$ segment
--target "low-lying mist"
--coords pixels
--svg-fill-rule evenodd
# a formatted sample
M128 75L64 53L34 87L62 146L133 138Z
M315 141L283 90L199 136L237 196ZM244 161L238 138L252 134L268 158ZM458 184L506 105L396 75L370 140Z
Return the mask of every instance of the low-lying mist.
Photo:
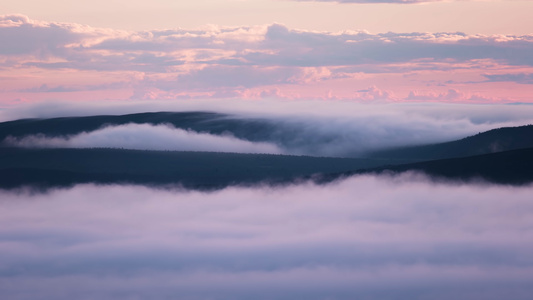
M152 111L208 111L229 114L226 118L231 124L219 119L217 124L224 134L223 139L232 140L221 143L232 145L221 147L232 152L250 152L279 153L300 155L356 157L374 150L392 147L443 142L462 138L495 128L533 124L533 105L499 105L423 104L365 103L318 101L243 101L223 101L177 101L172 103L156 102L108 103L98 106L85 103L58 103L36 104L0 111L6 120L27 117L49 117L121 114ZM137 131L121 128L122 133L128 132L128 136L119 135L116 141L102 141L104 134L111 134L111 129L85 133L66 139L47 139L32 137L14 142L27 146L35 145L51 147L57 145L65 146L80 145L84 147L96 147L107 146L138 149L168 149L168 145L179 144L172 149L186 149L202 151L227 151L218 149L213 143L200 143L190 136L201 137L204 132L179 133L180 138L172 140L176 134L167 134L167 128L156 126ZM236 125L242 132L252 123L255 131L242 136L235 131ZM154 134L149 143L134 142L144 140L147 130ZM231 135L238 137L242 142L231 139ZM213 142L217 137L209 137Z
M228 188L215 192L207 193L175 189L155 189L139 186L107 186L85 185L38 194L27 191L0 192L0 293L4 299L269 299L529 299L533 294L533 215L532 187L512 187L477 184L435 184L418 174L405 174L400 176L357 176L326 185L305 183L283 187Z
M214 135L206 133L201 133L175 128L170 125L126 124L127 125L109 126L97 130L64 137L48 137L42 134L25 136L20 138L8 137L3 141L3 145L21 147L50 148L119 148L144 150L202 151L245 153L258 153L279 154L283 153L276 145L259 142L252 142L238 139L230 135Z

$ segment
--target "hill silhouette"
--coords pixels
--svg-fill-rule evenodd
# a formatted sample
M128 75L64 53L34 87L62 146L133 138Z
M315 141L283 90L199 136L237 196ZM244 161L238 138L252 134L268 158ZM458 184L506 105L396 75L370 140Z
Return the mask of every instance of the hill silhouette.
M325 182L353 174L416 171L424 172L433 177L457 180L468 180L479 178L492 182L507 184L522 184L533 182L533 125L499 128L455 141L430 145L414 146L376 151L363 158L340 158L282 155L163 151L149 151L95 148L87 149L35 149L0 146L0 188L9 189L28 185L43 188L68 186L80 183L93 183L106 184L125 183L164 186L176 184L195 189L214 189L234 185L246 185L262 183L288 183L305 178ZM43 134L47 136L65 136L98 129L107 124L149 123L154 125L168 123L180 128L215 134L230 132L237 137L253 141L288 139L291 135L280 134L281 127L274 122L260 119L234 119L227 115L207 112L159 112L112 116L72 117L44 119L26 119L0 123L0 139L10 136L20 137L32 134Z
M140 124L172 124L175 128L185 129L217 135L222 135L228 133L240 139L255 142L268 142L290 148L302 146L301 132L287 124L282 124L273 119L259 118L237 118L231 115L208 112L148 112L115 116L107 115L80 117L66 117L43 119L24 119L0 123L0 141L4 140L7 136L18 137L29 135L42 134L49 137L66 136L97 130L107 125ZM485 154L524 148L533 147L533 125L502 128L492 130L458 140L449 142L425 145L407 146L373 151L369 153L356 155L374 159L397 159L403 161L420 161ZM317 136L312 137L306 136L305 139L313 138L313 143L326 144L332 141L325 137Z
M486 154L525 148L533 147L533 125L525 125L527 126L498 128L458 140L444 143L388 149L372 152L366 157L373 158L403 159L420 161L470 156Z
M163 124L172 124L175 128L185 129L219 135L229 132L237 138L252 141L264 141L281 140L281 144L287 137L276 135L282 128L274 121L258 118L234 118L230 115L208 112L148 112L123 115L106 115L79 117L65 117L41 119L22 119L0 123L0 141L4 140L7 136L18 137L29 135L41 134L51 137L64 136L97 130L107 125L146 124L158 125Z
M380 160L279 155L200 152L157 151L149 151L118 149L36 149L0 147L0 188L12 188L28 185L47 187L72 185L78 183L100 183L104 184L125 183L155 185L165 185L178 184L191 188L205 189L220 188L230 185L242 185L266 182L289 182L296 179L314 174L344 172L357 169L376 167L391 162Z
M343 177L361 174L395 174L412 171L424 173L434 180L448 180L457 182L482 181L493 183L513 185L518 185L529 184L533 182L533 148L520 149L487 154L465 157L435 160L405 164L384 166L376 168L366 169L334 174L326 174L319 180L322 182L329 182Z

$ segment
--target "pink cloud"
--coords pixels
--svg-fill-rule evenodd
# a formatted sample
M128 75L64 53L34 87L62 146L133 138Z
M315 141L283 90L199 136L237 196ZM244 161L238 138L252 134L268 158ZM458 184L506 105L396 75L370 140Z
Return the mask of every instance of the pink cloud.
M454 89L449 89L448 91L439 93L435 92L431 92L423 93L416 91L411 91L405 100L410 101L428 101L451 102L464 102L475 103L479 102L483 103L498 102L512 102L508 99L484 96L476 93L468 93L464 92Z
M366 100L396 100L392 92L379 89L375 86L372 86L366 89L356 91L355 95L355 99Z
M279 24L260 26L221 27L215 26L195 30L176 29L135 32L90 27L77 24L34 21L22 15L7 15L0 18L0 54L0 91L11 98L44 99L68 99L76 92L76 97L91 98L88 94L108 94L108 98L142 98L221 97L288 97L375 100L379 99L449 101L492 101L505 98L527 101L529 93L523 83L529 83L533 67L533 35L501 35L489 36L458 33L390 33L372 34L364 31L322 32L294 30ZM504 88L497 88L500 82L515 83L512 97L506 97ZM428 85L441 86L439 90L419 94L409 91L426 90ZM509 76L485 74L503 74L503 70L509 74L525 74ZM465 95L455 95L454 90L463 90ZM368 89L379 85L385 90Z

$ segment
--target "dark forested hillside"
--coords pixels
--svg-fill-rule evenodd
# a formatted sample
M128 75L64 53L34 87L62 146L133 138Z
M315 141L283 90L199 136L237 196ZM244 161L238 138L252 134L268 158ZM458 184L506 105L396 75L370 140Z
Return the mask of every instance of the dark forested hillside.
M29 185L46 187L67 186L78 183L127 183L157 185L178 184L193 188L218 188L230 185L253 184L264 182L289 182L302 178L317 178L317 173L327 180L363 172L402 172L410 170L421 171L433 176L461 180L479 177L493 182L519 184L533 181L533 125L519 127L495 129L456 141L430 145L407 147L377 151L364 158L340 158L282 155L163 151L145 151L121 149L88 148L82 149L54 149L16 148L6 145L0 146L0 188L11 188ZM286 132L291 127L283 127L271 120L255 119L240 119L221 114L201 112L176 113L172 112L145 113L117 116L102 116L42 119L27 119L0 123L0 141L9 136L21 137L32 134L42 134L48 136L64 136L97 129L108 124L148 123L154 125L168 123L180 128L215 134L231 133L236 136L250 141L267 141L287 145L294 142L291 138L299 135L298 131Z
M130 183L163 185L168 184L182 184L189 187L208 188L222 187L233 184L248 184L266 181L275 182L290 181L300 177L321 173L344 172L364 168L376 167L391 162L379 160L278 155L200 152L152 151L113 149L44 149L0 148L0 187L9 188L25 185L58 186L65 186L77 183Z
M448 158L469 156L493 153L517 149L533 147L533 125L501 128L485 132L459 140L443 143L427 145L396 148L372 152L368 157L375 158L386 158L390 159L395 158L399 159L428 160Z
M386 172L399 173L409 171L415 171L424 173L436 179L444 179L456 181L482 180L494 183L518 185L533 183L533 148L521 149L466 157L436 160L400 165L381 167L377 168L327 176L328 180L332 180L339 177L365 173L382 173Z
M217 135L230 134L240 139L256 142L267 142L275 144L287 149L296 149L303 148L307 149L307 153L313 153L314 144L322 146L331 143L333 148L336 137L331 137L320 135L314 135L307 129L294 123L281 122L280 120L256 118L238 118L234 116L216 113L204 112L152 112L113 116L66 117L45 119L25 119L0 123L0 141L4 140L7 136L20 137L28 135L41 134L48 136L64 136L93 131L108 125L120 125L132 123L139 124L171 124L177 128L185 129ZM444 143L377 150L370 153L351 153L347 151L345 156L354 157L362 156L370 158L419 161L486 154L509 150L533 147L533 125L528 126L501 128L492 130L458 140ZM353 149L357 149L359 145L354 145Z
M132 123L143 124L172 124L178 128L197 128L205 131L213 126L216 130L216 125L210 126L205 123L224 117L224 115L214 113L200 112L158 112L156 113L141 113L115 116L109 115L105 115L81 117L66 117L42 119L24 119L0 123L0 141L9 136L13 136L18 137L27 135L40 133L49 136L58 136L71 135L83 132L93 131L103 126L112 124L117 125Z

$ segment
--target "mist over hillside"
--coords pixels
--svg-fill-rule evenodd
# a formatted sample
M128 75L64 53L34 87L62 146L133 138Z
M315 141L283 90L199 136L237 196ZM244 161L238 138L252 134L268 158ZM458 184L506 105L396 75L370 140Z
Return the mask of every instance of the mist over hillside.
M194 189L218 189L233 185L286 184L311 179L317 182L328 182L337 178L363 172L381 172L385 170L396 172L415 171L424 172L430 175L457 181L480 179L495 183L512 184L526 184L533 179L532 169L533 129L531 125L495 129L457 140L445 143L377 150L373 152L354 152L365 139L373 139L367 135L364 140L360 134L356 140L330 132L318 132L310 138L309 129L304 124L281 122L266 118L245 118L217 113L195 112L160 112L113 116L68 117L45 119L26 119L0 123L0 135L3 139L0 151L0 188L15 188L27 185L43 188L54 187L66 187L82 183L117 184L138 184L156 186L178 185ZM315 146L324 149L334 148L336 154L344 153L348 156L358 154L359 158L341 158L314 156L286 155L299 153L304 148L313 150ZM431 161L444 158L456 158L451 160ZM325 151L305 150L313 153Z
M123 115L100 115L80 117L37 118L17 120L0 123L0 141L10 137L11 145L36 144L49 145L53 147L96 147L119 147L133 149L169 150L222 151L213 145L194 148L171 146L167 139L174 135L178 139L196 134L212 140L226 139L231 144L239 143L245 147L236 145L230 152L255 153L262 150L250 150L253 144L259 144L264 153L299 155L346 157L362 157L386 149L409 146L425 145L456 140L482 132L502 127L525 125L533 122L531 114L527 114L528 109L521 109L514 106L502 106L497 108L501 113L494 116L494 110L463 106L429 105L425 106L407 105L346 106L344 111L341 104L333 111L322 103L314 103L315 110L311 111L308 106L284 104L286 109L303 111L298 114L284 112L275 106L270 112L257 104L254 112L209 112L203 111L139 113ZM194 144L183 140L183 145ZM115 111L108 107L109 112Z
M320 179L327 183L337 179L352 176L358 174L393 174L409 172L415 172L422 173L437 181L443 181L460 183L484 182L493 184L516 185L526 185L533 182L533 148L527 148L523 149L513 150L480 155L446 159L431 160L413 163L381 166L376 168L362 169L334 174L326 174Z
M428 160L479 155L533 147L533 125L527 125L516 127L499 128L484 132L458 140L444 143L387 149L370 153L367 157L381 157L403 159Z

